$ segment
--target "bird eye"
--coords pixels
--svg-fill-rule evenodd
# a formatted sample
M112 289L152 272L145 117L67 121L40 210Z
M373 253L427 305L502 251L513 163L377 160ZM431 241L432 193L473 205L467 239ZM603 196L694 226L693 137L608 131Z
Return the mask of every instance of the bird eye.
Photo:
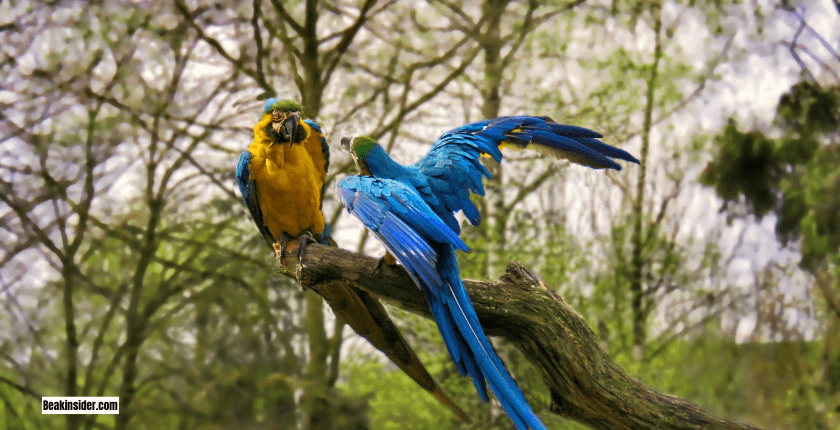
M275 122L280 121L284 118L284 113L277 109L273 109L271 113L272 119Z

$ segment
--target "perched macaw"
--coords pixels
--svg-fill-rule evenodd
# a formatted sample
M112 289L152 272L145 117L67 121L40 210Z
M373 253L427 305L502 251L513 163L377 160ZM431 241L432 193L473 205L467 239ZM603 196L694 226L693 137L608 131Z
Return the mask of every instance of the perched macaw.
M318 124L311 120L300 120L301 107L296 101L271 99L265 103L263 116L254 128L254 142L241 155L235 172L242 196L261 234L269 246L273 246L279 260L283 260L288 241L298 238L301 256L308 242L316 240L323 244L335 246L321 211L324 184L329 163L329 147ZM462 421L471 422L466 413L449 398L428 372L403 337L377 298L360 289L336 283L320 287L320 292L337 314L360 335L385 354L402 370L438 400L452 410Z
M498 118L465 125L441 136L426 156L410 167L396 163L375 140L369 137L343 138L342 145L349 148L360 172L359 176L349 176L338 183L340 195L347 209L363 223L387 249L386 257L381 262L395 259L400 262L427 297L431 310L451 357L462 375L470 375L483 401L488 402L487 382L518 429L545 429L504 366L483 331L461 280L456 255L457 250L469 252L468 246L459 238L460 227L454 215L460 209L474 226L480 222L479 212L469 198L471 192L483 195L482 176L491 177L480 161L481 154L490 155L500 162L502 158L501 148L507 144L520 148L529 148L594 168L621 168L611 157L639 163L631 154L596 140L602 135L587 129L558 124L546 117L519 116Z

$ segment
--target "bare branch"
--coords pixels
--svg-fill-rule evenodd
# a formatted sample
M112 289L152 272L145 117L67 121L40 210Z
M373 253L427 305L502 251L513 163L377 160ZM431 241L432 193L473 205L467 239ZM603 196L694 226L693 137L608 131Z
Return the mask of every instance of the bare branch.
M184 0L175 0L176 9L182 14L187 25L195 31L200 39L204 41L208 44L220 55L237 69L241 71L246 75L254 79L259 86L265 91L270 93L274 90L265 80L264 76L256 71L245 66L242 56L235 58L226 51L222 46L220 42L206 34L201 26L195 22L195 18L203 12L203 8L191 13ZM258 63L261 58L257 57Z
M802 33L806 26L805 20L801 20L800 25L793 37L793 41L788 44L791 55L794 59L799 65L803 74L807 77L806 78L812 82L817 82L816 79L797 53L795 49L798 39Z
M261 13L260 4L261 6L261 0L253 0L253 14L251 22L252 24L254 39L257 50L256 56L254 60L256 64L257 81L261 83L261 86L268 86L265 77L263 69L263 59L266 57L263 45L262 37L259 25L259 21Z
M561 13L573 9L587 0L576 0L566 4L561 8L546 13L534 18L533 15L540 3L531 0L524 21L515 41L513 42L509 51L502 60L502 68L506 69L513 60L516 53L518 51L528 34L544 22L553 17Z
M436 0L436 2L444 5L453 12L460 17L471 26L474 26L474 23L470 15L463 10L460 6L461 2L453 2L445 0Z
M630 376L609 357L598 338L582 318L540 279L518 263L510 263L506 273L496 281L464 281L483 328L488 335L502 336L523 352L530 362L537 367L551 393L551 412L578 421L596 429L756 429L749 425L712 417L684 399L656 392ZM368 291L404 309L428 317L432 317L425 297L402 268L387 268L374 272L377 260L345 250L311 244L301 262L291 258L279 269L306 287L316 290L331 283L340 282Z
M22 393L39 399L42 397L41 394L37 393L29 388L25 386L20 385L9 379L3 376L0 376L0 382L9 386Z
M659 229L660 226L665 217L668 206L672 200L676 199L679 196L681 188L681 181L675 181L671 192L660 202L660 206L654 222L648 227L647 236L643 242L643 247L647 247L654 238Z
M429 91L410 103L402 105L396 117L386 125L378 127L376 131L370 134L373 138L379 138L388 131L393 131L409 113L413 111L442 91L450 82L462 74L477 56L481 51L480 47L476 47L470 52L466 54L459 67L449 73L445 78ZM407 94L409 87L407 85L404 95L404 99L407 99Z
M826 63L815 54L807 47L803 45L789 42L785 41L781 41L779 44L788 48L789 50L794 51L795 49L799 49L807 54L835 79L840 84L840 75L835 71ZM802 66L802 63L799 64Z
M807 24L807 23L802 15L794 9L792 12L800 21L802 26L814 37L815 37L832 56L840 62L840 55L814 28Z
M557 174L561 169L557 166L551 164L548 169L530 183L527 185L520 187L516 195L513 199L504 209L505 212L510 213L516 205L525 199L534 191L540 187L540 185Z
M300 36L302 36L304 32L303 27L290 16L285 9L283 5L281 0L272 0L272 5L274 6L275 10L282 19Z
M344 30L340 40L336 46L325 54L323 62L327 63L324 73L321 79L321 86L326 87L329 82L333 72L338 65L359 31L367 19L367 13L375 4L377 0L366 0L359 12L359 15L351 26Z

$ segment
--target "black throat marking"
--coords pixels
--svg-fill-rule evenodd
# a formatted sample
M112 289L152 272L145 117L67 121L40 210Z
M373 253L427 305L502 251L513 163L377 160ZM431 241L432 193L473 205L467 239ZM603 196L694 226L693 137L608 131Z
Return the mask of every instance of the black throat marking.
M269 123L264 129L264 130L268 137L276 143L285 143L289 141L281 137L279 133L272 127L272 123ZM300 144L306 139L307 133L303 126L299 126L296 133L295 140L291 143L296 144Z

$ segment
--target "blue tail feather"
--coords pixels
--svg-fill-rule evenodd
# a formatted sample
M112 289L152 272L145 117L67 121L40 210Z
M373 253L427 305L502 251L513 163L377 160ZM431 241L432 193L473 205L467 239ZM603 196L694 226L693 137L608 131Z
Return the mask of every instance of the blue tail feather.
M436 322L452 359L461 375L464 376L470 375L474 385L480 396L484 402L488 402L489 398L485 380L480 368L472 351L464 341L457 324L447 304L441 301L441 297L438 297L431 293L430 288L424 289Z
M442 277L442 284L437 286L438 291L431 293L444 302L449 315L458 331L457 333L443 334L444 338L459 339L470 349L471 354L462 354L462 358L472 358L475 362L465 361L468 372L474 379L474 383L480 393L484 381L479 382L477 376L486 381L508 414L519 429L546 429L542 422L537 418L526 401L522 393L502 363L482 329L477 316L460 278L455 251L450 245L438 245L438 270ZM478 373L472 372L471 367L477 367ZM446 324L447 330L452 329L451 324ZM442 331L445 325L440 325Z

